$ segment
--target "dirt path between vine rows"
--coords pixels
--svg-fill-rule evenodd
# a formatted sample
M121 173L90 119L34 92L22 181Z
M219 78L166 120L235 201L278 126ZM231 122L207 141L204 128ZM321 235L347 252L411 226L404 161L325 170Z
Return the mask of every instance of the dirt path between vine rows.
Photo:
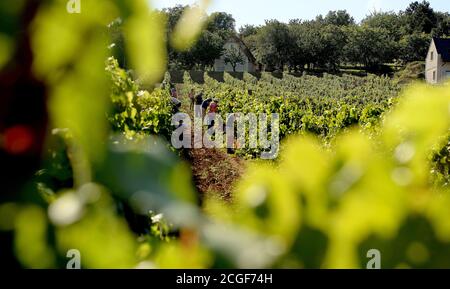
M194 183L202 200L206 197L218 198L225 201L230 202L232 198L233 187L243 174L245 170L245 161L237 156L229 154L227 154L226 149L210 149L203 148L199 149L189 149L187 155L188 161L190 162L193 176ZM183 104L181 111L188 114L193 120L193 113L189 108L189 101L186 96L183 100Z
M231 201L233 188L237 180L239 180L243 173L245 168L244 161L235 156L229 155L223 151L216 149L191 149L189 152L190 161L195 184L202 197L217 197L225 201Z

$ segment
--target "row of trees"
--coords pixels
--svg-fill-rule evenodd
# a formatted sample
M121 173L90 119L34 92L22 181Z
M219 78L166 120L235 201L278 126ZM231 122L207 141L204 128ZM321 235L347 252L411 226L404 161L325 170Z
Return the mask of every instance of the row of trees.
M335 70L344 64L362 65L369 70L380 70L384 64L397 62L402 64L418 60L423 60L426 55L431 37L441 37L450 36L450 13L435 12L427 1L411 3L407 9L398 13L390 12L373 12L358 24L354 20L346 11L331 11L325 16L320 15L315 20L303 21L298 19L285 23L274 20L266 21L265 25L258 27L249 25L242 27L239 32L242 38L254 53L259 62L263 64L268 70L281 70L287 68L291 70L302 70L306 68L320 68L330 70Z
M173 47L170 40L177 24L185 11L189 6L178 5L174 7L165 9L158 12L164 15L167 22L166 28L168 57L169 69L184 70L197 69L204 70L214 64L214 60L222 56L224 53L223 49L226 42L232 35L236 35L235 20L232 15L222 12L217 12L210 15L203 14L205 26L194 45L188 51L179 51ZM113 53L118 60L120 67L128 68L128 63L125 51L125 46L123 26L120 17L108 26L109 32L111 36L113 45L109 48L113 49Z
M187 51L180 52L173 48L168 41L169 61L169 66L173 69L191 69L195 68L203 70L213 65L215 59L219 58L224 53L223 49L225 42L235 33L235 20L232 15L222 12L217 12L210 15L204 15L206 25L199 37L198 41ZM162 11L166 16L168 22L167 29L167 34L170 35L181 17L187 6L178 5L172 8L167 8Z
M209 15L204 14L206 24L197 41L188 51L176 51L168 40L169 69L197 69L204 70L213 66L215 60L223 55L225 60L234 67L243 60L243 55L238 51L224 51L224 45L231 36L238 34L255 56L258 62L264 66L266 70L282 70L301 71L305 69L324 69L332 72L343 66L361 66L370 71L382 71L385 63L396 63L403 64L425 58L430 41L432 36L441 37L450 36L450 14L433 10L427 1L411 3L403 12L373 12L359 23L345 10L331 11L325 16L319 15L316 19L307 21L295 19L285 23L275 20L266 21L265 25L259 26L248 25L241 27L237 33L233 16L220 11ZM166 32L169 39L184 11L189 7L180 5L160 11L167 20ZM110 27L116 47L121 66L126 66L126 61L123 55L123 42L120 21Z

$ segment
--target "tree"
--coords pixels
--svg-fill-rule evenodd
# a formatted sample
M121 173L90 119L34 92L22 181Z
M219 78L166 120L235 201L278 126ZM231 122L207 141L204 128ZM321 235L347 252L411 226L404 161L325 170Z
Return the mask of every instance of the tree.
M392 12L379 12L375 11L362 20L361 24L356 24L354 18L345 10L329 11L325 16L319 15L315 20L305 21L297 19L291 20L288 24L273 20L268 21L262 26L246 25L239 28L239 36L262 65L263 63L268 70L282 70L286 68L292 71L304 70L305 66L309 69L325 69L329 71L336 71L342 63L346 61L357 64L363 64L370 69L374 69L382 64L398 60L405 62L422 59L431 36L442 37L450 34L450 13L434 12L430 5L427 1L417 1L410 4L405 10L398 13ZM190 69L194 67L204 68L212 65L215 59L223 55L223 46L230 37L236 33L235 26L235 21L232 15L217 11L209 16L205 14L208 20L196 44L188 52L178 52L169 46L169 64L180 69ZM178 6L163 10L167 14L169 35L184 11L189 6ZM237 55L228 55L230 60Z
M204 31L196 43L191 49L186 52L180 53L178 58L185 70L186 69L191 69L195 67L204 71L207 67L211 67L214 63L215 59L217 59L222 55L223 49L225 42L218 34L213 33L209 31Z
M401 46L400 53L400 59L403 63L407 63L415 61L423 61L426 57L431 39L430 34L420 33L413 33L402 38L400 42L400 48Z
M347 26L354 25L355 23L354 18L345 10L339 10L337 11L329 11L328 13L323 20L325 24L340 26Z
M204 15L204 17L208 17L208 23L205 28L201 33L196 43L187 51L180 52L175 50L168 43L169 59L169 67L176 69L191 69L195 67L202 69L213 65L215 59L219 58L222 54L224 45L230 34L234 32L235 21L231 15L224 13L214 13L210 16ZM165 13L168 20L167 29L167 34L170 35L184 12L189 6L178 5L174 7L165 9L161 12Z
M173 32L177 24L185 11L190 6L176 5L176 6L168 8L163 9L161 12L165 14L167 21L167 27L166 29L167 39L170 39L170 36ZM184 52L180 52L176 50L171 46L169 42L167 44L168 56L168 60L169 68L174 69L186 69L188 66L187 62L187 57L188 53Z
M228 48L225 53L224 56L224 61L232 66L234 72L236 72L236 68L238 64L243 64L244 60L244 56L241 52L240 49L238 49L233 46L229 48Z
M326 24L321 21L307 21L303 22L296 20L289 23L291 34L290 40L292 41L290 53L288 54L291 66L293 64L297 67L302 67L306 64L310 68L314 66L327 69L328 70L336 70L343 59L342 48L347 44L347 36L343 27L335 25Z
M207 31L201 37L197 43L192 50L193 51L194 59L200 65L203 70L207 67L213 66L215 59L219 59L223 52L223 48L225 44L225 40L223 39L217 34Z
M337 70L342 61L344 57L343 50L348 40L347 35L344 30L344 27L333 25L325 25L319 28L320 40L322 44L321 49L317 51L317 55L316 64L320 67L327 69L329 71L333 71Z
M302 71L307 63L311 60L311 53L307 50L306 43L307 38L306 37L306 30L305 26L299 21L294 20L289 23L289 35L290 33L289 39L292 41L289 55L289 62L288 60L290 70L298 71Z
M396 45L395 42L390 39L389 33L386 29L378 28L374 28L363 25L364 26L356 26L349 28L348 33L349 35L347 44L345 48L345 52L347 60L352 63L365 65L365 67L371 70L378 69L381 65L392 61L394 57L394 53Z
M266 21L266 25L262 27L257 35L256 46L256 55L257 59L260 63L265 64L267 69L272 70L283 70L285 65L288 63L292 47L292 41L290 37L289 29L287 24L275 20Z
M227 13L221 12L215 12L210 15L206 29L212 33L214 33L219 34L224 40L228 40L229 36L236 33L235 28L235 20L232 15Z
M434 37L446 37L450 36L450 14L446 12L445 13L441 12L436 12L437 22L437 24L432 33Z
M176 25L184 12L189 6L177 5L175 6L170 8L166 8L161 11L166 15L167 19L167 27L170 33L173 31Z
M437 18L434 10L430 7L430 3L424 0L425 1L419 2L417 1L410 4L408 8L403 13L406 17L407 23L406 23L409 33L417 32L420 33L431 33L434 27L436 27L437 22Z
M260 27L259 27L252 25L245 25L239 28L239 35L243 38L245 38L254 35L258 33Z
M402 36L406 34L405 28L406 22L404 17L393 12L373 12L362 20L362 25L373 28L378 28L387 30L390 38L395 41L399 41L402 37Z

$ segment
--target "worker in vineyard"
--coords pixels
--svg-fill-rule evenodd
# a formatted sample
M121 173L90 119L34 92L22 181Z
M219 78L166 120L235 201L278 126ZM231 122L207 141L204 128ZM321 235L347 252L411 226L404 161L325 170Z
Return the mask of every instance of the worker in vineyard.
M216 100L212 100L212 101L209 106L208 113L214 113L214 114L218 113L218 101Z
M190 110L192 111L194 107L195 103L195 92L194 88L192 88L189 93L188 95L190 102Z
M201 103L202 111L202 115L205 115L209 107L213 100L211 99L213 98L209 98L205 100L204 100L202 104Z
M208 129L214 127L215 123L214 118L215 120L215 117L218 112L218 102L215 100L211 100L211 103L209 104L208 111L208 117L211 118L212 118L210 125L208 125Z
M171 93L171 97L176 98L178 98L178 95L176 87L172 84L171 86L170 93Z
M195 107L194 112L196 117L202 117L202 111L201 107L203 102L203 92L200 92L195 98Z
M175 114L179 112L182 104L180 100L179 99L175 97L171 97L171 101L173 110L173 114Z

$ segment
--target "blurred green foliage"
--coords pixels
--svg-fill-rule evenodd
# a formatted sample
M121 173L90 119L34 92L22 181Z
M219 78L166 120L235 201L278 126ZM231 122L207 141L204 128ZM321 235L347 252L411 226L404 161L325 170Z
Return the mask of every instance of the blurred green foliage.
M25 4L25 0L19 0L12 3L2 2L0 5L0 69L4 67L8 63L9 59L13 56L15 45L15 39L19 31L20 31L19 26L19 16Z
M110 116L109 119L114 131L124 132L129 139L140 133L159 134L169 137L172 129L171 125L172 107L170 101L170 94L168 89L156 89L151 92L144 90L140 90L139 86L125 70L119 67L118 61L111 56L107 63L107 72L110 74L112 83L112 91L111 98L113 106L113 111Z
M324 148L319 138L307 135L289 137L278 163L261 163L250 166L235 190L235 199L232 205L206 199L205 210L198 206L188 166L171 153L164 141L150 134L163 134L168 116L167 91L159 90L139 92L139 88L112 58L108 60L105 73L105 61L108 56L107 24L121 16L130 34L124 41L130 44L127 51L138 73L150 82L163 77L165 55L161 48L165 41L159 34L162 20L148 11L145 0L83 1L83 12L78 15L67 15L65 9L66 0L54 0L43 3L33 25L33 45L35 72L46 84L50 92L49 106L54 136L65 144L64 149L49 142L50 162L61 162L47 167L36 176L41 176L40 191L46 202L27 203L21 202L0 204L0 229L14 232L14 253L21 266L28 268L64 268L67 262L66 254L69 249L80 250L82 268L364 268L367 262L366 254L369 249L380 249L383 268L412 267L450 267L450 220L449 216L450 194L447 187L430 182L430 173L433 167L430 156L445 145L450 124L450 90L448 86L434 87L416 85L406 91L395 108L386 115L376 135L352 128L339 135L330 148ZM130 228L124 203L136 214L144 216L148 231L136 234ZM49 179L65 181L63 185L45 183ZM110 136L111 121L113 130L120 131L121 136ZM188 44L193 40L182 38Z

